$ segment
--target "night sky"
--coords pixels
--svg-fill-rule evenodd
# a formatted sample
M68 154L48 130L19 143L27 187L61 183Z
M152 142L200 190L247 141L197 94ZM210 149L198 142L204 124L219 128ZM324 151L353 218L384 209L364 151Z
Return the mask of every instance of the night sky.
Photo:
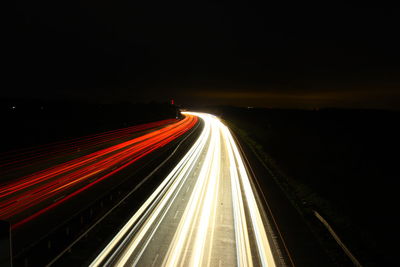
M167 1L163 4L153 2L145 5L132 1L123 4L116 1L19 1L14 4L7 27L9 31L3 34L6 45L4 64L6 68L1 97L67 98L82 99L95 102L144 101L165 101L173 97L176 103L184 106L212 104L288 108L347 107L358 108L381 108L398 109L400 105L400 10L393 8L361 8L353 6L258 5L247 2L233 3L208 4L204 1L173 5Z

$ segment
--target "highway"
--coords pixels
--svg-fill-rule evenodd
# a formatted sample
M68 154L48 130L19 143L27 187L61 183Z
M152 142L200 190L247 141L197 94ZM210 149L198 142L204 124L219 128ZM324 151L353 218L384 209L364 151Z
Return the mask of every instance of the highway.
M14 230L52 209L56 208L69 199L79 197L79 194L107 179L112 179L115 174L142 158L179 137L192 128L197 122L197 117L188 114L183 120L168 120L116 130L62 143L58 143L34 149L29 149L15 153L3 154L1 162L2 178L11 173L24 173L16 178L4 181L0 185L0 219L10 221ZM27 172L35 169L35 162L40 166L50 166L31 172Z
M204 129L199 137L187 153L150 196L94 260L90 266L276 266L278 261L274 257L274 247L267 234L260 208L251 185L250 179L238 147L230 131L217 117L202 113L185 113L186 116L199 116L204 122Z

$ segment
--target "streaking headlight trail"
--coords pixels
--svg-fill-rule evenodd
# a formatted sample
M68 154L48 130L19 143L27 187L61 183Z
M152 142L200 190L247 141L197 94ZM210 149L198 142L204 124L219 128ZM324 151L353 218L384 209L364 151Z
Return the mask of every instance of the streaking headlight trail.
M91 266L271 266L276 265L258 204L255 197L245 165L236 143L229 130L217 117L208 114L188 112L184 114L199 116L204 122L204 129L199 137L187 153L145 202L91 264Z

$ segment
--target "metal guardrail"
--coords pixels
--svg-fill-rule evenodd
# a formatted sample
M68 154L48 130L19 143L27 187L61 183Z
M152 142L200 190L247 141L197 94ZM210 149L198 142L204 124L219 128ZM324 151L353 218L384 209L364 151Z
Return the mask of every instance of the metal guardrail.
M334 230L332 228L328 223L317 211L313 210L314 215L315 215L320 222L324 225L335 240L352 262L355 265L353 266L361 267L363 267L362 266L355 256L354 256L341 240Z

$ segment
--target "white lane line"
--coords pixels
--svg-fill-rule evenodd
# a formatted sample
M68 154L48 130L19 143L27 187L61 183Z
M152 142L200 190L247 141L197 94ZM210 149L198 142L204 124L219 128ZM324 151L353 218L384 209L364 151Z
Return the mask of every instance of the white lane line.
M179 214L179 210L177 211L176 212L174 218L175 219L176 219L178 214Z
M159 254L157 254L153 261L151 265L151 267L155 266L155 264L159 256Z

